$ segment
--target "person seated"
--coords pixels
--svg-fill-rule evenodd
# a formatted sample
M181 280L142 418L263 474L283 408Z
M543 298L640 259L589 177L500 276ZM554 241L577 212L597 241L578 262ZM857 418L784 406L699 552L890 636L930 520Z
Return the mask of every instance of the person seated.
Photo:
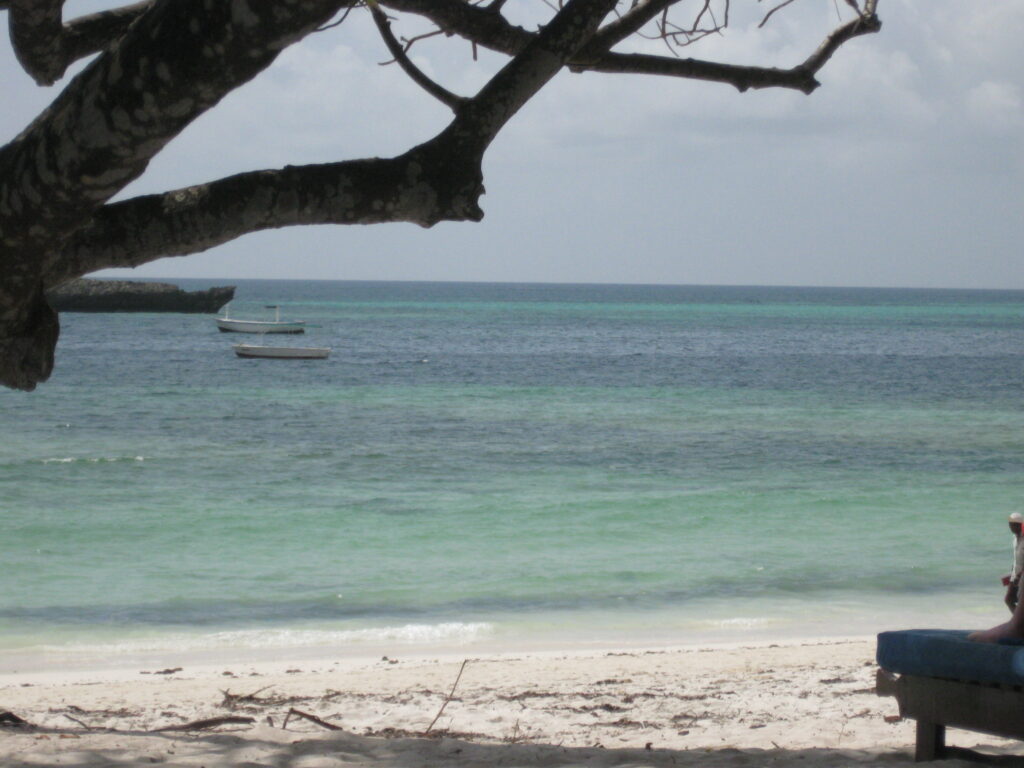
M1004 600L1012 614L1019 600L1019 595L1021 575L1024 570L1024 545L1022 545L1022 524L1024 524L1024 515L1015 511L1009 517L1009 527L1014 537L1013 544L1014 557L1010 574L1003 577L1003 583L1007 588Z
M1011 612L1011 617L1009 621L986 630L971 633L968 637L972 641L994 643L1012 641L1024 641L1024 601L1021 594L1021 588L1024 582L1021 576L1024 571L1024 536L1021 529L1024 524L1024 515L1014 512L1009 517L1009 527L1014 536L1014 555L1013 568L1009 576L1003 578L1007 588L1004 600Z

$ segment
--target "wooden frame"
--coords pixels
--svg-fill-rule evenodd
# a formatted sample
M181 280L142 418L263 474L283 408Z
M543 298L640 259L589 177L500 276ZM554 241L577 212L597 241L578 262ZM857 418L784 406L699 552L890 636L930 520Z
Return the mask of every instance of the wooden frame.
M876 680L876 691L879 696L894 696L898 703L900 716L916 720L915 762L954 757L971 759L984 757L965 749L949 747L945 744L945 727L956 727L1004 737L1024 740L1024 687L910 675L896 676L880 668Z

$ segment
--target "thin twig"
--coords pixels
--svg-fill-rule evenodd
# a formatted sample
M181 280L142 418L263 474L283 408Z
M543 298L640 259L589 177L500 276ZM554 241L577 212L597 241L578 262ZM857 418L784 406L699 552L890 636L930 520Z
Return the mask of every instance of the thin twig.
M769 19L775 12L792 3L795 0L783 0L785 1L770 10L763 19L758 26L758 28L763 28Z
M336 21L328 23L316 28L313 32L322 32L338 26L344 22L348 17L355 5L353 4L346 8L341 17Z
M220 690L224 697L219 706L233 708L238 702L242 701L255 702L258 694L273 687L272 685L268 685L249 694L233 694L228 690Z
M847 726L849 721L849 717L846 717L843 722L838 735L836 743L836 748L838 749L840 745Z
M313 715L293 708L290 708L286 717L282 725L282 729L286 729L289 719L293 716L300 717L310 721L328 730L343 730L340 726L335 725Z
M429 733L440 717L448 703L451 701L464 669L469 660L467 659L462 662L461 667L450 692L441 706L438 712L433 720L424 732L424 736Z
M93 730L93 727L78 719L66 713L63 713L66 718L74 722L87 730Z
M513 730L511 734L506 740L507 743L514 744L519 741L519 720L517 719L514 725Z
M440 29L435 29L435 30L417 35L410 38L402 37L403 49L406 53L419 41L440 35L445 34L444 30Z
M416 66L406 54L401 45L394 36L390 28L390 22L375 0L368 3L373 19L389 51L401 68L412 80L429 94L443 103L454 111L465 102L465 98L451 92L432 80Z

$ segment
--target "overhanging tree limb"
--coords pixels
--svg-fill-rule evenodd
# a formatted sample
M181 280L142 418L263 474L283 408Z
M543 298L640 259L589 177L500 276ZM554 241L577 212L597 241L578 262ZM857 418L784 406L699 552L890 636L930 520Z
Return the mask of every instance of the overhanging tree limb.
M513 25L503 16L504 0L475 4L462 0L376 0L391 10L422 16L443 31L511 57L473 98L457 97L426 77L405 55L395 56L408 75L454 110L450 124L432 139L399 156L250 172L175 191L110 204L109 199L142 173L151 159L186 126L234 89L259 74L286 48L312 31L326 29L339 10L361 6L357 0L149 0L61 23L61 0L0 0L0 10L8 10L13 44L22 67L41 83L54 82L76 58L100 53L15 140L0 148L0 383L28 390L49 376L60 323L44 299L45 288L103 267L137 265L163 256L197 252L255 230L304 224L345 224L408 221L428 227L439 221L479 221L483 154L512 116L561 70L647 74L730 83L738 89L780 87L810 92L819 85L815 75L845 41L879 29L875 0L847 3L858 16L837 27L806 60L788 70L613 51L623 40L655 22L663 39L709 29L701 19L711 12L713 0L704 0L689 28L671 22L667 15L682 0L639 0L602 28L616 0L570 0L535 32ZM393 55L398 44L385 22L381 32ZM715 32L727 24L725 17L712 19ZM384 14L373 12L379 26Z
M483 217L477 201L483 190L481 164L484 151L508 120L553 76L587 39L614 4L614 0L571 0L521 55L503 68L474 98L463 101L450 125L432 140L397 158L362 160L252 172L159 195L149 195L102 207L65 247L59 265L49 271L48 285L56 285L71 277L108 267L133 267L163 256L196 253L252 231L304 224L364 224L402 221L431 226L443 220L478 220Z
M87 226L79 230L64 248L59 266L49 273L48 285L57 285L75 276L110 267L135 267L161 257L197 253L251 232L297 225L326 224L367 224L404 221L428 227L442 220L479 220L483 215L474 198L467 197L464 190L479 187L479 171L474 168L467 179L460 164L439 162L441 154L414 150L398 158L358 160L243 173L206 184L110 204L100 209Z
M814 76L838 45L860 35L876 31L881 27L872 6L859 18L842 26L828 38L810 58L789 69L729 64L697 59L614 52L609 49L621 40L623 32L677 1L654 0L648 4L639 4L619 20L598 31L589 45L580 50L566 65L574 72L591 71L605 73L657 75L730 84L742 92L752 88L790 88L809 94L820 85ZM484 6L471 5L458 0L380 0L387 7L420 15L431 20L447 33L456 34L488 49L514 56L533 38L534 34L510 23ZM831 50L825 57L821 55L826 44Z
M150 11L136 21L117 48L101 56L67 86L47 111L12 143L0 149L0 237L7 248L48 238L83 219L145 170L148 161L189 123L217 103L225 95L266 68L282 50L334 14L339 0L308 0L286 4L263 0L240 3L208 3L201 0L159 0Z

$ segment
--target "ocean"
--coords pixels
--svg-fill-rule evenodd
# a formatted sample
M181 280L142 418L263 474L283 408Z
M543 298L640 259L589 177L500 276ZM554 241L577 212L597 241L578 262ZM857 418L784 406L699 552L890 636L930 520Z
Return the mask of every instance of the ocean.
M1000 580L1012 561L1007 515L1024 508L1024 291L220 280L174 280L187 290L236 283L232 317L271 317L267 304L281 304L283 317L307 320L308 332L285 342L333 348L328 361L238 360L230 344L254 338L217 332L212 315L64 313L54 376L31 394L0 389L0 559L0 669L170 661L181 658L284 657L674 645L860 635L909 626L984 627L1006 619Z

